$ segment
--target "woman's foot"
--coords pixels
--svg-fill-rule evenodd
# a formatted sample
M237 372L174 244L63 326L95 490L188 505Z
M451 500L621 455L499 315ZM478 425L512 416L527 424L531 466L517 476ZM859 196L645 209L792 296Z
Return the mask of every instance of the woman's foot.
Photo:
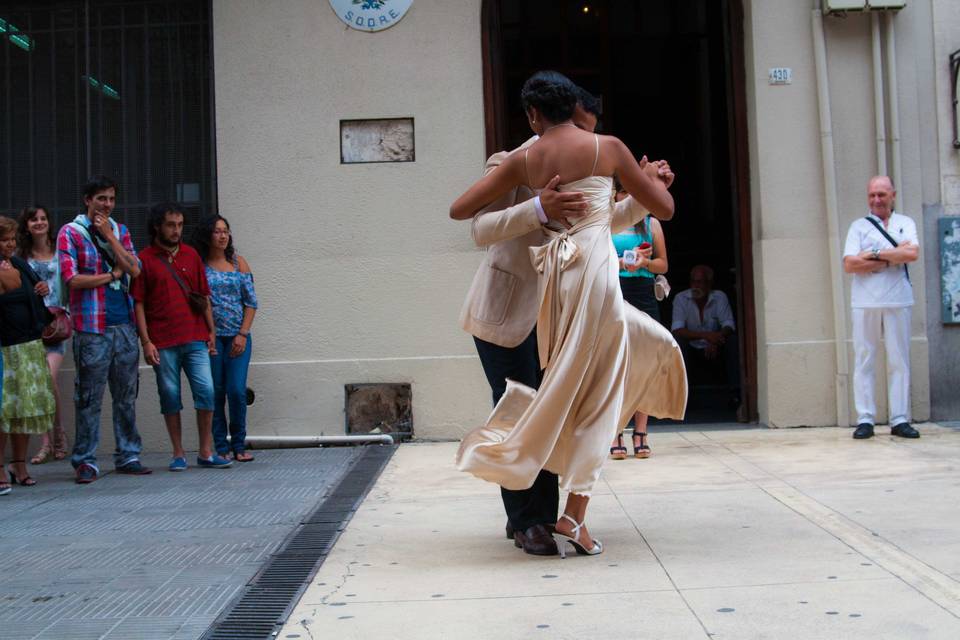
M617 460L625 460L628 452L623 442L623 434L621 431L617 436L613 444L610 448L610 454L612 459Z
M43 442L41 447L35 455L30 459L30 463L35 465L44 464L54 458L54 452L50 444L49 440L45 439Z
M558 546L561 557L566 556L563 548L567 541L572 543L578 555L596 555L602 552L602 544L592 538L583 522L578 523L574 518L564 513L557 522L555 533L559 537Z
M244 451L239 451L234 453L233 459L239 462L249 462L254 460L254 456Z
M12 491L10 483L5 480L7 479L0 479L0 496L7 495Z
M11 461L11 465L8 470L10 482L22 486L33 486L38 483L31 477L27 471L24 460L17 460L15 461Z
M636 458L643 459L650 457L651 453L651 449L647 444L647 433L643 432L635 432L633 434L633 440L634 454Z
M55 427L54 432L54 439L53 454L55 460L62 460L67 457L69 447L65 430L61 427Z

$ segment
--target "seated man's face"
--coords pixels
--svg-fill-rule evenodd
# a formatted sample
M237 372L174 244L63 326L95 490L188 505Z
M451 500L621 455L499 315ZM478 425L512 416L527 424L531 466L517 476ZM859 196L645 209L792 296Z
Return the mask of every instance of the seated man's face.
M708 295L711 289L711 283L704 270L696 269L691 272L690 279L690 287L692 297L699 300Z

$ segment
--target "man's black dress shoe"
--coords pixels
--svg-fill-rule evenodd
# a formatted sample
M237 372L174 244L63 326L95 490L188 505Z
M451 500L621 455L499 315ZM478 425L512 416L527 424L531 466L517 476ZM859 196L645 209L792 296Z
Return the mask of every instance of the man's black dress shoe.
M874 436L874 425L867 423L862 423L858 425L853 434L853 439L866 439Z
M898 424L891 428L891 435L907 438L920 438L920 433L907 422L903 422Z
M514 543L516 547L521 548L527 554L544 556L557 555L558 551L556 542L545 525L539 524L530 527L524 531L515 530L514 535Z

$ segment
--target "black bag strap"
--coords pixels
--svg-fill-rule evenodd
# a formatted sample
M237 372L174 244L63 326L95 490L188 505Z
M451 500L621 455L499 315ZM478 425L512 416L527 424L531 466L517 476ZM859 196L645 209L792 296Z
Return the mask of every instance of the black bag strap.
M173 276L175 280L189 300L189 295L193 292L182 279L170 263L169 261L162 259L158 260L168 269Z
M871 223L884 237L894 248L899 247L899 243L889 234L877 220L869 216L865 216L865 219ZM907 281L910 282L910 278L908 268L906 264L903 264L904 271Z

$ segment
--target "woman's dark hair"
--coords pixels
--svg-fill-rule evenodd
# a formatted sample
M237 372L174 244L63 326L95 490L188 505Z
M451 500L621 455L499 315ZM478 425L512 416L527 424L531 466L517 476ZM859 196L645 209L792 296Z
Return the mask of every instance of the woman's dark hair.
M178 213L183 215L183 207L179 203L173 202L162 202L153 205L149 211L147 225L151 243L155 240L159 229L164 224L167 213Z
M197 251L204 262L208 260L210 254L211 242L212 236L218 221L222 220L229 230L230 225L227 219L217 214L212 214L201 219L194 229L191 244ZM225 258L232 263L235 253L231 234L228 238L228 242L225 251Z
M50 249L56 252L56 240L53 231L53 226L48 209L39 203L22 209L17 219L17 254L24 259L28 259L33 251L33 239L31 234L28 229L28 223L37 217L38 212L42 211L46 214L48 221L48 225L47 236Z
M527 111L534 106L547 120L556 123L567 120L572 116L578 100L577 86L565 76L555 71L538 71L525 82L521 92L521 99L524 110Z

